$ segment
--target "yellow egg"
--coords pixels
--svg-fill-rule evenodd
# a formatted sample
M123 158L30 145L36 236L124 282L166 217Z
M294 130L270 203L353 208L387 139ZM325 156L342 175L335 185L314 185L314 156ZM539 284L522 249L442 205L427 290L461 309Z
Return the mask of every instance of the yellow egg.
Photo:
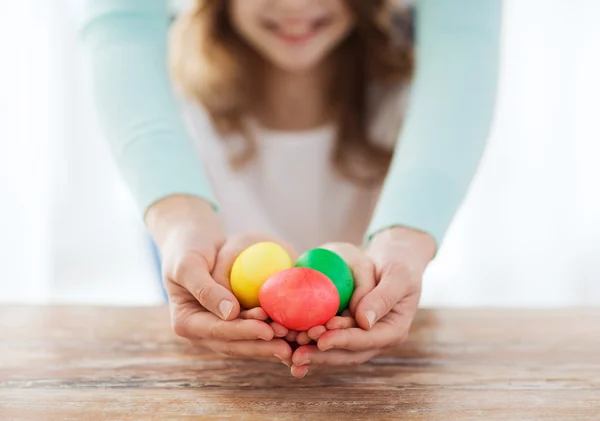
M242 306L248 309L260 306L258 295L261 287L266 280L276 273L292 267L292 261L286 250L276 243L268 242L261 242L253 245L244 250L235 260L230 273L230 283L234 294Z

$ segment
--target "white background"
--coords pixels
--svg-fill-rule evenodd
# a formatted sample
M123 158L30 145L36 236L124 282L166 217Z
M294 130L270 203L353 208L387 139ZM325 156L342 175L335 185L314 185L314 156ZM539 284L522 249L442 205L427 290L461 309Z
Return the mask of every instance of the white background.
M425 276L424 306L553 306L600 305L600 24L600 2L593 0L505 0L504 45L500 94L496 120L488 150L469 195L453 225L438 258ZM23 0L0 2L0 191L0 302L64 302L143 305L160 302L161 298L144 230L133 204L118 176L95 121L85 70L85 57L76 37L72 10L68 0Z

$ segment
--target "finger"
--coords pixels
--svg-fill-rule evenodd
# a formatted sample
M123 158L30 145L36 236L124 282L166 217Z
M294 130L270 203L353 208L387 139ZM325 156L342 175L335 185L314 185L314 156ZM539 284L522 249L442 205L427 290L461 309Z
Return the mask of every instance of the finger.
M354 317L346 317L336 316L327 322L325 326L327 330L344 329L352 328L355 327L359 327Z
M308 373L310 365L300 366L292 365L290 370L292 375L297 378L300 379L304 378Z
M260 306L249 310L245 310L240 313L240 319L251 319L265 321L268 319L268 316L264 310ZM288 332L288 329L281 325L275 322L269 322L268 324L270 325L274 333L274 337L282 338L286 336Z
M324 326L316 326L310 329L309 329L307 333L309 337L310 338L315 341L318 340L321 335L327 331L327 328Z
M237 319L229 321L224 321L218 318L211 313L197 308L188 308L181 306L173 310L173 326L176 334L183 337L196 340L209 338L214 339L231 341L236 340L256 340L261 339L265 341L269 341L273 339L274 333L271 327L262 321Z
M290 342L295 342L298 334L298 332L296 331L289 330L286 336L286 340L287 340Z
M302 331L304 332L299 332L297 336L296 341L299 345L306 345L310 343L311 341L311 339L306 331Z
M240 310L240 306L237 300L231 291L214 281L209 272L207 263L202 256L195 254L187 254L176 263L173 270L168 278L167 285L168 290L170 281L183 287L190 292L197 301L207 310L224 320L231 320L238 317Z
M280 362L291 368L292 350L286 342L280 339L276 339L268 342L260 341L230 341L230 342L214 340L205 340L196 342L196 344L207 347L215 352L230 356L244 358L249 358L266 361Z
M343 258L350 268L352 272L354 280L354 290L349 305L350 311L354 314L358 303L363 297L375 287L375 267L371 260L362 250L355 246L347 243L328 243L321 247L336 253Z
M286 337L288 333L288 329L281 325L275 322L270 322L269 324L274 332L274 336L280 338Z
M406 265L398 263L391 263L383 266L380 275L380 281L375 288L361 299L357 306L355 316L360 327L367 330L370 329L396 305L400 301L407 296L416 285L412 278L412 274Z
M244 310L240 312L239 317L241 319L249 319L265 321L268 319L268 316L264 310L260 307L255 307L255 308L248 310Z
M313 345L299 347L293 354L292 359L293 366L291 368L304 366L308 365L313 366L353 366L363 364L378 354L378 350L370 350L361 352L357 352L342 350L331 350L324 352L318 349L318 347Z
M274 242L282 246L295 262L297 254L292 246L286 243L282 242L271 236L263 233L247 233L230 237L225 244L220 250L217 256L216 263L212 275L216 282L230 289L230 274L233 264L238 256L246 249L256 243L267 241Z
M328 331L321 335L317 343L318 348L322 351L326 351L332 349L342 349L350 351L366 351L386 348L397 344L405 340L409 330L412 316L401 316L395 313L389 313L384 320L378 323L369 331L359 328L354 328Z
M376 284L375 273L375 269L373 264L364 254L359 261L354 262L350 265L355 281L355 287L349 305L349 309L352 315L355 315L358 304L362 298L375 288Z

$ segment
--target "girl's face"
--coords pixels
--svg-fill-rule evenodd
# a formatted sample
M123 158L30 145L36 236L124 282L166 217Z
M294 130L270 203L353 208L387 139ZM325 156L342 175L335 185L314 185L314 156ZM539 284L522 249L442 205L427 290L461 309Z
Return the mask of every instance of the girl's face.
M274 65L288 71L296 72L309 70L319 64L347 35L354 25L354 19L344 0L231 0L230 20L234 28L249 44Z

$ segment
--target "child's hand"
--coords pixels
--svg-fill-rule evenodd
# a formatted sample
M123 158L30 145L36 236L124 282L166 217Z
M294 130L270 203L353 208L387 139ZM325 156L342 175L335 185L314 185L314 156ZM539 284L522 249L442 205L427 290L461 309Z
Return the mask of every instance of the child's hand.
M284 340L273 340L275 333L269 325L260 319L262 315L249 312L242 313L240 319L240 305L230 289L228 280L219 282L210 275L217 268L218 254L225 244L225 240L219 219L209 204L200 199L182 196L164 199L151 207L146 217L148 227L158 245L162 257L164 282L169 301L172 325L175 333L189 340L194 345L205 347L222 354L265 360L282 361L289 365L291 358L291 348Z
M377 285L365 295L361 296L352 311L358 327L354 326L351 318L335 318L328 322L328 328L345 327L337 330L328 330L319 336L317 345L302 346L295 351L292 358L292 374L297 377L304 377L310 366L327 365L359 365L369 360L382 350L402 343L406 338L420 299L422 276L425 269L435 252L435 242L428 234L401 228L395 228L381 232L374 237L367 251L373 265L375 278Z

